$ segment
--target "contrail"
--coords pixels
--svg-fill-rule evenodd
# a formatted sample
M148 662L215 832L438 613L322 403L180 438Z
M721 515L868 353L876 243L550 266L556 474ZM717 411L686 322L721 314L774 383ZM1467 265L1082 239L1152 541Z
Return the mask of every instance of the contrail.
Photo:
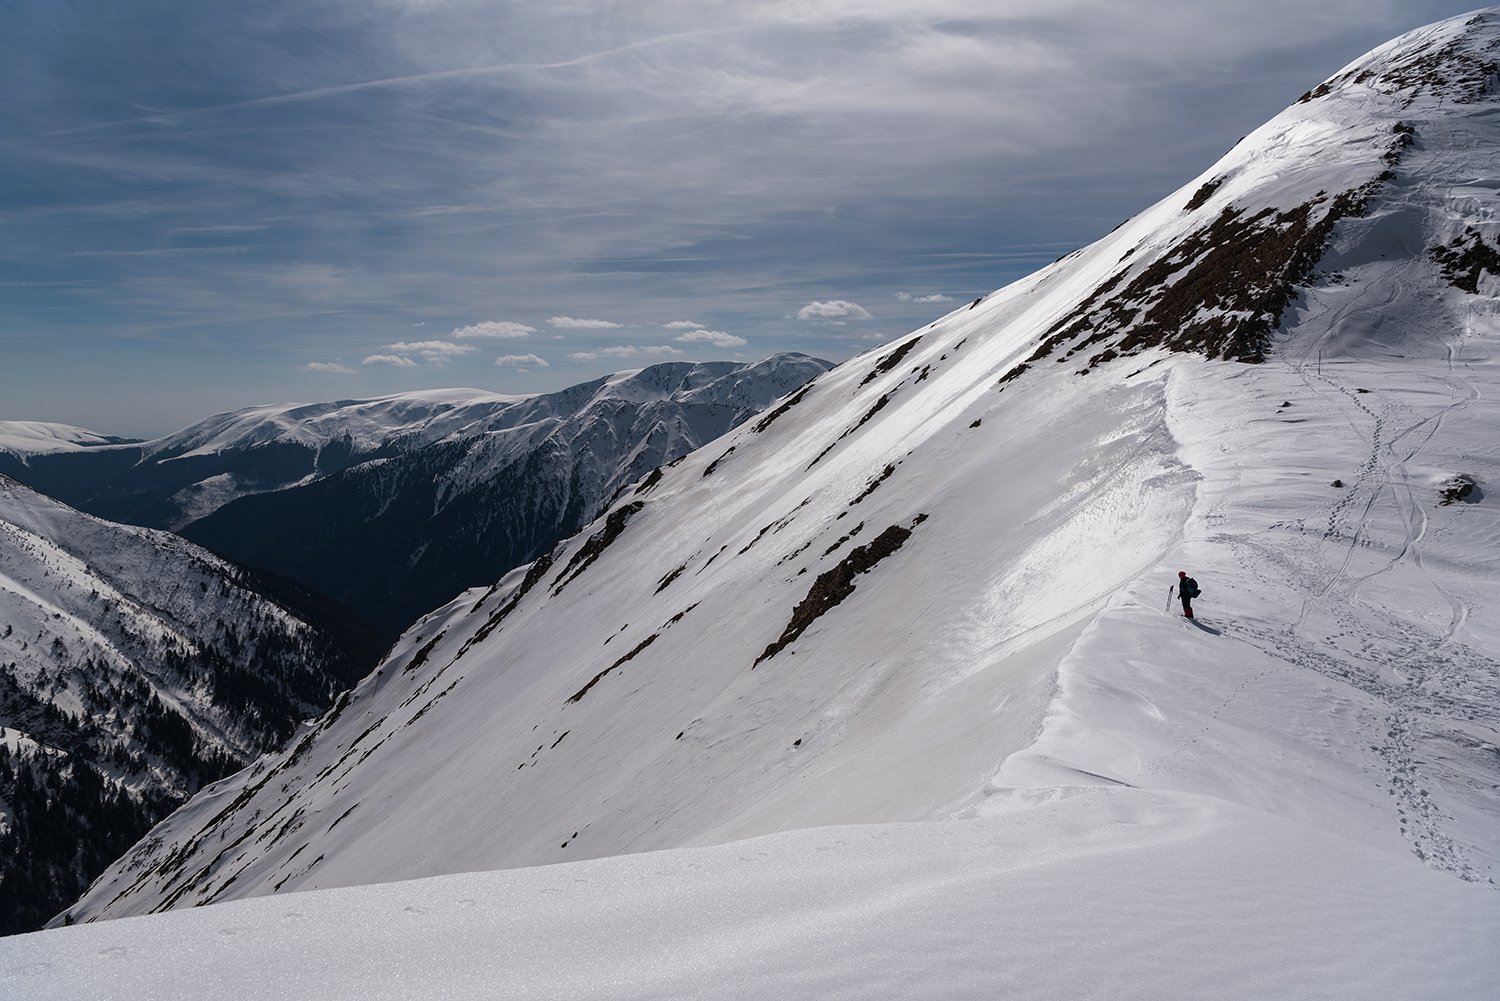
M187 109L79 126L45 133L49 135L65 135L145 122L163 123L190 116L237 109L313 100L371 89L458 78L567 68L614 55L696 35L720 33L724 30L700 29L663 35L561 61L542 63L513 63L495 66L476 67L393 77L266 97L199 108Z

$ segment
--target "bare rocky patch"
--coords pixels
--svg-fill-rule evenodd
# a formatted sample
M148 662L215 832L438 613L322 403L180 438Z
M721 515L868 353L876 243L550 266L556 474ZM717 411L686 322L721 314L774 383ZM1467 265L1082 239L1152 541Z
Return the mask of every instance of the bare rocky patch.
M1500 250L1486 243L1482 235L1472 227L1446 245L1433 248L1430 252L1430 257L1437 265L1442 276L1450 285L1471 294L1477 294L1479 282L1483 271L1500 277Z
M1457 503L1477 503L1484 497L1474 478L1467 474L1456 474L1439 485L1439 506L1447 506Z
M591 536L572 558L553 583L553 595L559 594L564 587L589 567L623 531L630 518L644 507L644 501L635 501L611 512L603 529Z
M643 639L639 644L608 667L597 674L577 692L567 700L568 704L579 702L589 691L594 685L623 664L631 660L638 654L652 644L658 637L660 633L654 633Z
M1476 53L1472 40L1474 32L1492 19L1492 15L1482 13L1467 21L1469 30L1445 43L1431 41L1403 53L1399 59L1381 65L1367 66L1333 77L1301 96L1299 104L1314 101L1351 85L1364 85L1387 95L1403 94L1406 105L1425 94L1461 104L1478 103L1494 90L1497 79L1497 64L1492 55L1500 43L1493 41Z
M924 514L917 516L910 529L897 525L890 526L867 545L855 548L835 567L818 576L805 598L794 609L790 620L780 637L766 647L751 669L773 656L796 639L818 618L841 603L855 591L854 579L860 574L869 572L883 559L900 549L911 535L914 528L927 518Z
M879 376L892 370L921 341L922 337L917 336L897 347L882 358L876 364L861 382L862 386L872 381Z

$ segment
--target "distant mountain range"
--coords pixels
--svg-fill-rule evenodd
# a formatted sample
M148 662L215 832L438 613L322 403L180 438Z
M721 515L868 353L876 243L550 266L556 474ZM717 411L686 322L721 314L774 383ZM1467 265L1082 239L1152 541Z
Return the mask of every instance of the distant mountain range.
M293 578L348 605L391 633L470 586L487 582L546 551L593 519L621 486L727 432L832 365L802 354L780 354L757 363L667 363L604 377L554 393L519 398L467 390L415 392L372 400L258 407L217 415L159 440L122 444L74 427L0 422L0 470L91 514L133 524L170 529L227 557Z

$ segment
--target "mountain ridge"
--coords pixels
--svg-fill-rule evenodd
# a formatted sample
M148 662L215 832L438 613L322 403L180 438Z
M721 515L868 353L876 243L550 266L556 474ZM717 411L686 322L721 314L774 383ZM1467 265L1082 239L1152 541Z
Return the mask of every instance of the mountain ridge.
M806 355L785 353L755 363L671 362L614 373L552 393L513 396L459 389L420 391L364 400L254 407L210 417L164 438L134 445L81 447L66 441L50 454L37 444L92 432L40 434L29 424L31 446L0 452L0 464L33 485L100 516L173 531L233 560L292 578L340 601L393 633L466 587L487 582L580 528L626 483L758 414L767 404L831 365ZM0 443L22 441L14 432Z

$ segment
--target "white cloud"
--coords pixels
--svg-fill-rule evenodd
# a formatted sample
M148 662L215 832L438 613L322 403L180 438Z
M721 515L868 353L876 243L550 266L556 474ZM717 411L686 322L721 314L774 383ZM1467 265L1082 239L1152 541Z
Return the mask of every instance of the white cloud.
M871 319L871 314L858 304L843 300L831 300L827 301L812 301L798 310L797 317L803 320L828 320L844 317L859 319Z
M903 301L909 301L912 297L911 293L903 291L899 291L894 294L897 299Z
M446 341L436 340L412 342L401 342L385 345L388 349L405 352L423 352L444 355L458 355L470 353L477 350L477 346L471 345L459 345Z
M707 330L691 330L674 339L679 342L707 342L721 348L744 346L747 342L744 338L721 331Z
M679 329L701 329L705 325L689 320L675 320L667 323L663 325L664 329L672 330Z
M338 363L310 362L303 366L303 371L316 372L343 373L347 374L354 371Z
M646 346L624 345L619 345L600 348L586 352L578 352L567 355L570 359L582 361L593 361L602 358L619 358L630 357L642 354L682 354L682 351L669 345Z
M398 342L384 346L392 351L419 353L430 364L443 364L448 358L471 353L479 349L474 345L459 345L446 341L432 340L415 342Z
M510 366L515 367L549 367L546 361L534 353L529 353L524 355L510 354L500 356L495 359L494 365L500 367Z
M593 319L579 319L563 316L555 316L547 319L547 323L558 328L581 329L597 329L620 328L622 324L605 320Z
M914 297L911 301L921 303L944 302L953 301L954 298L941 293L934 293L926 295Z
M523 338L536 332L535 328L514 321L483 321L473 325L454 329L452 336L459 339L486 338Z
M389 365L397 367L416 367L416 363L410 359L397 355L390 355L374 354L363 359L362 364L368 365L375 364Z

